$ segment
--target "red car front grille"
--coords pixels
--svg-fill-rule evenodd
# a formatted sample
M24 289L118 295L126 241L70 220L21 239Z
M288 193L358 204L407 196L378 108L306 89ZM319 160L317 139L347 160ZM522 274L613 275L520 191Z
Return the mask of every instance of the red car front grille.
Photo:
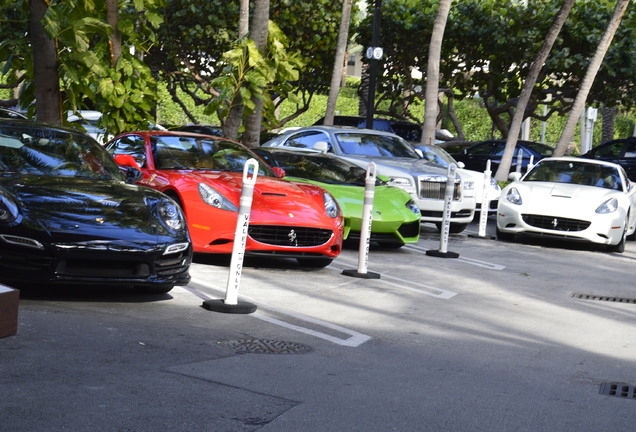
M266 244L279 246L298 247L310 247L323 245L329 241L333 235L333 231L327 229L306 227L290 226L262 225L250 225L248 232L249 236L256 241Z

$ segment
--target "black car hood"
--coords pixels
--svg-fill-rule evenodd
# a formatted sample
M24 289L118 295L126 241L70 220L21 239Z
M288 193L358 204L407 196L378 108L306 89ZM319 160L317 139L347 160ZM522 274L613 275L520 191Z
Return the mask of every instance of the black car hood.
M130 241L156 241L157 235L166 234L163 228L147 204L163 198L153 191L116 181L112 181L66 177L38 176L4 177L0 176L0 192L14 199L19 205L21 216L19 226L13 228L19 231L41 232L49 236L55 236L57 240L78 240L82 237L90 237L96 240L105 239L120 239Z

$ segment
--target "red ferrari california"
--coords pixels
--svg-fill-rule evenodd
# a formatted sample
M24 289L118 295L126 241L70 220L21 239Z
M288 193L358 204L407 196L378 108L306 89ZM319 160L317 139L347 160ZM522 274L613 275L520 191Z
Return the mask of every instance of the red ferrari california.
M142 131L122 134L107 143L106 148L121 166L140 170L142 174L137 182L169 195L183 208L192 240L194 252L229 254L232 250L242 186L244 163L251 158L258 160L259 170L254 190L246 247L246 255L265 255L295 258L300 264L313 267L327 266L342 251L343 223L341 212L334 198L322 188L307 184L295 183L283 180L258 156L239 143L218 137L182 132Z

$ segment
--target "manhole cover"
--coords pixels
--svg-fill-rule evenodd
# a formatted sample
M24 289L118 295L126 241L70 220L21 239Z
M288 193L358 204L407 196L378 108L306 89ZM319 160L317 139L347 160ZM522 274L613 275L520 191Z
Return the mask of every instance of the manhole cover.
M601 301L621 303L636 304L636 299L608 296L592 295L588 294L575 293L571 296L577 299L586 300Z
M240 339L238 340L233 340L219 341L218 344L225 347L234 349L238 353L250 353L273 354L285 354L306 353L312 350L310 347L302 344L292 342L272 340L258 339Z
M636 388L628 384L620 383L602 383L600 390L600 394L611 396L622 397L620 398L636 399Z

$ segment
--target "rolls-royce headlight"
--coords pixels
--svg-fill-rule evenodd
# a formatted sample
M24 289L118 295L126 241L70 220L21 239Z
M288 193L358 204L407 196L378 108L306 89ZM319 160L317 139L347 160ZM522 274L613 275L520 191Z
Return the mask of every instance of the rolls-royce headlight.
M410 179L409 178L401 177L389 177L388 181L388 185L398 187L403 189L410 193L415 193L415 190L413 185Z
M170 229L174 231L179 231L183 229L185 225L183 216L180 209L177 204L169 201L162 201L157 207L157 215L166 226Z
M405 204L407 208L417 215L421 215L421 213L420 209L417 205L414 200L411 199Z
M618 208L618 200L615 198L610 198L599 206L596 210L595 212L599 214L607 214L615 212Z
M512 187L514 188L509 189L506 195L506 200L511 203L517 205L521 205L523 202L521 196L519 192L516 188Z
M238 211L237 205L235 205L224 196L208 185L204 183L200 183L198 186L198 190L201 197L204 202L209 205L223 210L234 211Z
M325 210L328 216L332 218L336 218L340 214L340 210L335 199L328 193L324 191L323 195L324 203Z
M19 212L17 203L12 199L1 194L0 195L0 223L8 224L14 222L18 218Z

